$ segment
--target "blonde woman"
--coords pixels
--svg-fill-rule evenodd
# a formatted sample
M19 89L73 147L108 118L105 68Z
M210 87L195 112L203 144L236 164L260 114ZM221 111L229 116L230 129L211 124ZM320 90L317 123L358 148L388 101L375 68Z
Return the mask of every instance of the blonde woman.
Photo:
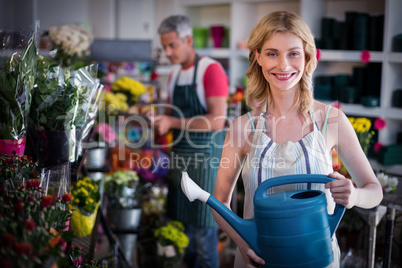
M247 72L248 81L245 98L252 111L234 120L231 124L227 134L215 186L214 195L217 199L229 207L238 172L241 170L245 190L244 213L243 218L254 218L253 198L256 188L265 180L279 176L295 174L324 174L336 179L326 184L291 184L274 188L272 192L299 189L318 189L326 192L329 213L333 212L336 203L343 205L349 209L353 207L370 208L377 206L382 200L382 189L360 145L353 129L344 113L339 110L314 100L312 92L312 76L317 64L314 38L307 24L295 13L282 11L270 13L260 20L251 33L248 43L250 53L249 58L250 66ZM216 220L221 228L230 235L238 247L234 267L260 267L265 263L234 230L217 213L213 211ZM332 170L331 151L335 148L341 160L345 164L357 188L353 184L351 180ZM332 240L334 260L330 267L339 267L339 248L335 235Z

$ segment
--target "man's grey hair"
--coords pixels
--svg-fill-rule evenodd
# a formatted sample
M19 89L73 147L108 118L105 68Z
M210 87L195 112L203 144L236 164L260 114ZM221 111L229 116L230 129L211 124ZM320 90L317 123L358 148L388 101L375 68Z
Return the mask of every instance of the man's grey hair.
M171 32L177 32L179 38L183 39L188 36L192 36L192 26L189 18L185 16L181 15L175 15L167 18L163 20L159 27L158 32L159 34L163 34Z

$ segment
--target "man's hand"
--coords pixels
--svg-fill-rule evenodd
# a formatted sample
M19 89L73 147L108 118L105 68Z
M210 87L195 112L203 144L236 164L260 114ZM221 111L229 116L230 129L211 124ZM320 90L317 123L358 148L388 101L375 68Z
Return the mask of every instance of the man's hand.
M153 118L153 124L156 131L158 135L164 135L172 128L174 119L175 120L177 120L177 118L171 116L163 115L155 115Z

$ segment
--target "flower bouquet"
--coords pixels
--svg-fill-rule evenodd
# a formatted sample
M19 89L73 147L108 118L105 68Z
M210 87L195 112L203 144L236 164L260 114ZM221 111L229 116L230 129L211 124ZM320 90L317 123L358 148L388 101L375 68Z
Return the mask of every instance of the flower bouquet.
M184 249L188 246L189 242L188 238L184 232L184 227L182 223L178 221L169 221L166 225L159 228L155 230L154 235L157 241L157 245L158 263L160 267L167 268L174 267L174 265L178 263L181 257L184 252Z
M372 122L370 119L366 118L362 118L348 117L349 120L353 127L355 131L361 146L366 155L368 154L369 150L373 143L373 138L375 134L375 132L372 127ZM384 119L380 118L376 118L374 122L374 129L378 131L379 130L381 130L386 127L386 122Z
M30 155L38 158L40 167L48 167L62 164L66 162L75 163L82 154L82 141L89 137L89 133L91 129L95 124L97 112L104 93L104 88L95 77L97 65L93 65L87 66L74 71L58 66L53 59L40 57L39 55L36 83L32 97L32 102L30 116L30 122L29 141L31 144L31 151Z
M13 38L4 38L1 45L0 72L0 146L0 152L8 153L10 155L13 150L20 154L24 153L26 138L26 134L28 118L31 102L31 95L34 84L37 52L35 47L34 38L34 34L29 38L21 35L18 39L17 44L13 43ZM14 51L15 47L19 47L19 42L25 43L22 50L18 48ZM11 57L7 55L3 56L8 51L12 51Z
M100 195L97 183L92 180L88 177L84 177L72 185L71 192L71 198L70 209L72 210L71 225L75 235L82 237L91 235L95 222L98 208L100 203Z
M35 171L35 164L29 159L24 156L13 154L12 158L4 153L0 158L0 177L0 267L42 267L53 259L55 261L63 260L66 243L64 243L72 238L70 232L65 229L68 221L71 215L71 211L64 209L72 197L68 192L60 196L56 196L46 195L41 185L40 177Z
M130 170L119 170L112 173L105 175L105 194L108 198L108 202L111 209L118 209L137 208L141 207L141 201L144 188L136 171Z
M64 25L60 27L49 27L49 36L54 45L55 49L50 53L54 55L55 59L61 62L63 67L71 66L78 61L83 58L90 47L92 43L93 38L89 31L84 28L77 25Z
M397 177L394 177L390 176L384 172L382 171L381 171L376 174L378 179L380 183L383 188L384 193L394 192L396 189L399 182Z
M112 84L111 88L114 93L119 93L124 94L127 98L126 100L129 107L137 102L142 94L146 93L147 91L144 85L140 82L132 79L126 76L122 76L119 80L117 80Z

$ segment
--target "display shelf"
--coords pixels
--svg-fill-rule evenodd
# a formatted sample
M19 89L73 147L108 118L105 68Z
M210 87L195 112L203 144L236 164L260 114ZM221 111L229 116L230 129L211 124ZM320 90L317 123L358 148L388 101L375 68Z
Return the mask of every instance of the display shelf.
M184 6L204 6L215 5L228 4L233 1L229 0L181 0L181 4Z
M204 49L196 49L196 52L201 56L208 56L217 59L226 59L230 57L231 52L229 48L208 48Z
M402 53L400 52L392 52L388 54L388 58L389 62L394 63L402 63Z
M387 118L397 120L402 120L402 108L384 108L384 116Z
M361 57L362 51L358 51L336 50L320 50L320 57L319 61L324 61L345 62L362 62ZM370 62L380 62L380 63L384 61L384 54L383 52L379 52L369 51L370 57L369 63Z
M370 165L371 165L374 171L379 171L381 170L389 174L400 176L402 176L402 165L384 165L380 163L375 159L369 158Z
M376 117L380 116L382 112L380 108L378 107L366 107L362 105L358 104L341 103L341 108L343 112L347 115L361 116L372 117Z
M381 93L380 98L381 102L379 107L366 107L362 105L342 103L342 109L346 114L364 117L381 117L390 122L390 128L384 131L379 137L379 141L389 145L396 141L396 133L402 132L402 109L391 107L393 91L402 87L401 73L402 69L402 53L392 51L392 41L394 36L401 33L400 26L402 22L402 17L399 12L402 8L402 1L398 0L279 0L272 1L268 0L179 0L178 5L191 19L194 25L206 27L219 22L230 29L229 48L216 49L212 48L197 50L197 53L214 58L227 60L229 65L230 92L234 93L237 87L242 85L243 78L249 66L248 59L249 53L247 49L238 49L238 45L246 41L256 23L264 16L270 12L280 10L294 11L302 17L310 27L317 39L321 38L321 26L323 18L334 18L338 21L346 21L346 12L353 11L369 14L375 16L384 14L383 37L382 51L368 51L370 57L368 63L381 64ZM321 49L319 63L315 75L321 75L352 74L354 67L363 67L367 63L362 61L362 50L337 50ZM176 4L174 0L169 1Z

